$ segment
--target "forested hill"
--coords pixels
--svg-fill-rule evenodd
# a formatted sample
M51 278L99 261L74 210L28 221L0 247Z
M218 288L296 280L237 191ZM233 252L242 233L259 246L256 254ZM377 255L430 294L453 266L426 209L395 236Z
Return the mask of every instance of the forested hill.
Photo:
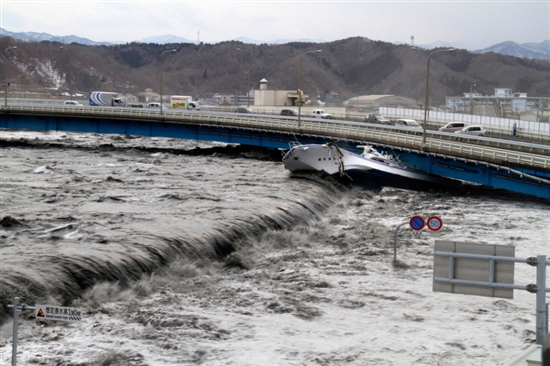
M427 63L429 51L356 37L328 43L290 43L282 45L251 45L233 41L213 45L184 43L167 45L136 43L121 45L97 45L89 46L78 44L63 45L57 42L25 42L2 36L2 51L17 45L5 55L9 61L2 60L10 82L14 84L67 88L67 79L71 80L72 89L85 93L92 90L138 93L150 88L159 93L162 68L163 93L208 97L215 93L228 94L245 94L247 87L247 73L249 69L251 87L258 88L260 79L267 78L269 89L295 90L299 87L301 61L303 90L312 97L320 96L323 100L325 93L333 91L339 94L342 101L358 95L389 94L404 96L422 102L425 94ZM456 96L469 91L471 83L476 80L475 91L492 96L495 87L509 88L516 92L524 92L533 97L548 97L550 93L550 62L545 60L523 59L494 53L474 54L464 50L434 54L430 60L430 105L441 105L445 103L445 96ZM175 53L165 53L161 61L160 56L165 50L177 49ZM302 56L307 51L323 51Z

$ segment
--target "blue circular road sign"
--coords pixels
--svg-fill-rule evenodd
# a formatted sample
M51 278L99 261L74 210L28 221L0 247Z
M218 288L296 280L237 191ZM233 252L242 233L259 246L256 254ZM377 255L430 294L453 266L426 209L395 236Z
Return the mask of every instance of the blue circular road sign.
M410 220L410 226L412 230L418 231L423 229L425 225L425 223L424 219L420 216L413 216Z

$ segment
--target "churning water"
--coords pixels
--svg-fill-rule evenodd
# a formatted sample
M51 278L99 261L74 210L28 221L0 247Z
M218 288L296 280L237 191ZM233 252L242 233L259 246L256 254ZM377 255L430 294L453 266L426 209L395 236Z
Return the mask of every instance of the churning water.
M378 191L348 189L321 175L290 175L283 167L280 154L207 142L106 135L1 131L1 219L0 223L2 324L0 344L0 365L11 362L11 311L7 307L17 295L22 302L81 307L84 314L82 322L68 323L36 320L30 312L21 314L18 344L18 363L25 365L495 365L505 362L535 340L535 295L517 291L513 300L434 293L432 289L433 238L428 232L414 239L407 227L399 231L398 261L393 263L394 233L397 226L415 215L438 215L443 221L440 239L516 246L516 256L523 258L550 253L550 205L547 201L496 193L489 195L421 192L393 189ZM533 267L516 264L516 284L527 284L536 281Z

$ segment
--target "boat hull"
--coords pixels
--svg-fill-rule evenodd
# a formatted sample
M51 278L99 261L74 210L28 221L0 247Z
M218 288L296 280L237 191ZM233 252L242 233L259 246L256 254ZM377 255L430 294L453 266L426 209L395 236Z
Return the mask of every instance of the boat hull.
M435 188L448 188L461 186L461 182L446 178L432 175L413 169L408 168L396 162L388 160L384 162L350 152L333 144L311 144L295 146L282 158L286 169L292 172L309 171L315 171L324 172L350 183L365 186L371 188L381 188L387 186L418 190L427 190Z

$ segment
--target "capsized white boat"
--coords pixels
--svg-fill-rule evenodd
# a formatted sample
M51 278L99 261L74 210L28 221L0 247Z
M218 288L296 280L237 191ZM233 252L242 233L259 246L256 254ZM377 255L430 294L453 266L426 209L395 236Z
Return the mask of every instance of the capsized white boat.
M367 186L378 187L390 186L401 188L421 190L444 186L457 186L462 184L458 181L429 174L406 166L397 157L379 152L371 146L357 146L363 149L363 153L360 155L341 148L332 142L328 144L312 144L294 145L283 157L284 166L291 172L308 171L321 171L334 176L348 179L355 183Z

